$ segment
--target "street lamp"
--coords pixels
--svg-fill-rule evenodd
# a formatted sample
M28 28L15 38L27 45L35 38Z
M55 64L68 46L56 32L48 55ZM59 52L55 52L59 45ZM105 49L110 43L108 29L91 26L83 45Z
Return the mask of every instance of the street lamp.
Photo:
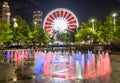
M37 24L36 20L34 23L36 29Z
M117 13L114 13L112 14L114 27L114 32L116 32L116 26L115 28L116 24L116 19Z
M92 27L92 32L91 43L93 51L94 51L94 25L95 19L91 19Z
M94 25L95 19L93 19L91 20L92 24L92 31L94 34Z
M36 39L37 41L36 34L35 32L34 39L35 39L34 46L35 46L34 49L36 46L35 41L37 43ZM36 30L37 22L36 21L32 22L34 23L34 28L35 26L34 30Z
M15 44L15 40L16 36L15 37L16 33L16 29L18 28L18 25L16 21L17 21L16 18L13 18L14 25L13 23L14 31L14 42Z
M14 18L13 19L14 22L13 27L16 28L18 27L17 21L16 23L17 20Z
M90 42L93 42L94 34L94 25L95 19L93 19L91 20L92 24L92 41Z

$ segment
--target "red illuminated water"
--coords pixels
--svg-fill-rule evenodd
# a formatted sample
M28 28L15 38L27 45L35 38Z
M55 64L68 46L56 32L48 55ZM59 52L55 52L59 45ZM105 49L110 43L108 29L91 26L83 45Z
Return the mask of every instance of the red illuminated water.
M73 60L72 56L69 56L69 70L70 74L69 72L69 78L73 79L77 78L75 76L75 70L73 62Z
M18 51L16 51L14 55L15 57L15 68L19 67L18 66Z
M88 59L88 55L80 54L79 52L79 56L77 53L73 53L73 55L67 52L48 52L48 54L45 50L45 52L41 52L37 50L38 51L34 51L34 55L35 57L39 55L39 54L41 55L40 62L34 64L43 64L43 67L41 67L43 70L43 74L46 76L62 78L73 79L85 79L98 78L103 81L104 79L104 83L109 83L111 70L111 66L109 54L108 52L104 54L105 53L97 55L93 54L92 53L91 58L89 55L90 60ZM15 65L16 69L21 63L23 68L24 66L24 62L25 60L29 60L29 56L28 51L21 50L19 51L16 50L15 53L12 49L10 52L11 56L9 57L15 61Z

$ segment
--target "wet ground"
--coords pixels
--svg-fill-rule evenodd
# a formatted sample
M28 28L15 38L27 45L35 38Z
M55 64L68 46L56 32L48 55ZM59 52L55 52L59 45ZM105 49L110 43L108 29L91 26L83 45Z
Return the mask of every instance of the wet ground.
M26 63L24 70L23 68L15 68L13 63L8 63L3 61L4 56L3 58L1 54L0 56L0 83L103 83L103 80L102 82L98 81L99 78L90 79L86 80L73 80L63 79L52 77L53 78L49 77L42 76L41 78L41 74L35 74L33 71L33 65L32 67L33 61L28 61L24 62ZM119 80L120 76L120 55L110 55L112 70L112 72L110 76L110 82L105 82L108 83L120 83L120 78Z
M111 55L111 62L112 68L111 79L111 83L120 83L120 55Z

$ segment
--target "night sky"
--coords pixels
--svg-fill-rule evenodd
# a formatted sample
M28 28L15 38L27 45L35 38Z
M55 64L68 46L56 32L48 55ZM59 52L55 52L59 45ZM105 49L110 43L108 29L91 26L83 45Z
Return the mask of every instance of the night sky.
M106 16L110 16L113 12L117 12L120 13L120 0L5 0L5 1L9 2L10 7L12 15L12 16L19 15L23 17L27 22L31 22L32 20L33 11L37 11L38 10L43 11L44 15L44 17L51 11L54 9L59 8L66 8L73 12L77 17L80 23L82 22L86 22L88 19L93 18L100 20L106 19L105 18ZM0 0L1 1L3 2L3 0Z

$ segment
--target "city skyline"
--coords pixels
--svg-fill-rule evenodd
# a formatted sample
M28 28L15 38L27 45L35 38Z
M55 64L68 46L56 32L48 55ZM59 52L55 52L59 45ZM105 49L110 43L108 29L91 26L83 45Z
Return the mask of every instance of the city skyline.
M29 22L32 22L32 16L34 11L42 11L44 13L43 18L44 19L47 14L53 10L57 8L64 8L68 9L74 13L77 17L80 23L83 22L85 22L91 18L95 18L96 19L101 20L105 19L106 16L110 16L113 12L115 12L119 13L120 5L119 7L120 3L120 0L98 0L100 1L94 0L79 0L81 1L75 0L77 1L73 0L62 0L58 1L54 0L50 1L52 0L24 0L20 1L22 0L2 0L2 2L5 1L7 1L10 6L12 18L13 17L16 15L19 15Z

